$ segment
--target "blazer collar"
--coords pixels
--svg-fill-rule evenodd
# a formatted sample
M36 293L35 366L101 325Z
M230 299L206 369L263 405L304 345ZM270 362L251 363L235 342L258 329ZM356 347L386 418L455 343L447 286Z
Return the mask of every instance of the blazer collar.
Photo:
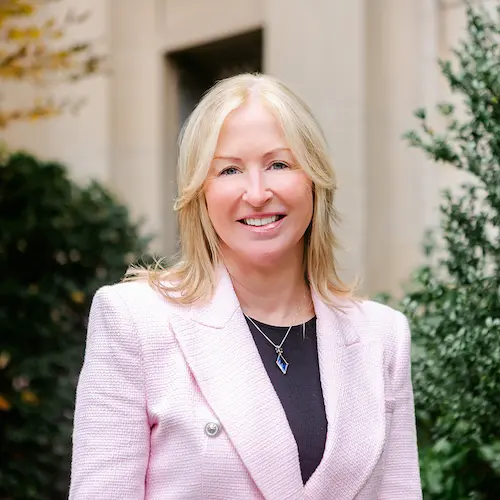
M380 343L374 341L366 342L360 340L359 328L365 326L360 305L356 303L342 303L342 309L332 307L324 303L318 295L313 293L313 299L317 320L318 357L325 408L328 424L327 440L323 457L319 465L305 486L306 498L318 500L334 496L336 500L354 500L369 478L381 456L385 437L385 418L383 366L383 351Z
M297 446L280 401L270 381L244 317L226 268L220 268L218 285L211 301L205 305L192 307L187 311L174 313L171 318L171 325L188 364L206 400L215 413L257 486L267 500L298 500L326 498L333 493L338 500L352 500L367 479L380 454L383 440L379 435L384 423L377 392L381 383L377 377L364 376L366 364L378 362L378 352L360 349L359 335L351 320L353 306L338 310L327 305L313 292L313 301L317 318L318 355L328 426L327 440L322 461L305 486L302 482ZM346 428L346 423L365 404L375 409L373 416L358 423L356 418L352 419L353 425ZM368 433L376 438L371 448L363 437ZM355 468L359 473L351 475Z
M237 297L229 274L226 268L222 264L216 269L217 283L212 299L208 303L191 306L189 314L192 320L202 325L218 329L222 329L241 308ZM359 307L355 302L341 299L336 299L336 303L332 305L325 304L319 295L313 289L311 293L316 316L326 317L334 314L340 318L344 317L344 320L348 320L350 314ZM355 329L349 327L340 329L335 337L334 341L347 346L359 342L359 335Z
M216 276L217 284L214 291L214 294L210 301L206 303L192 305L189 310L189 315L192 320L202 325L218 329L222 329L230 321L233 316L240 308L239 302L234 290L230 276L225 267L221 265L217 269Z

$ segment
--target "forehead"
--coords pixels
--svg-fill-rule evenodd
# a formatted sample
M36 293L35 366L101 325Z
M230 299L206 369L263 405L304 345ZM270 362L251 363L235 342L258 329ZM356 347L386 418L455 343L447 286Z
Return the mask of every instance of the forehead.
M251 124L255 122L262 123L279 125L274 115L269 108L269 106L265 104L259 99L254 97L247 100L240 106L231 112L226 119L223 126L229 127L237 125Z
M218 152L222 148L244 146L261 146L283 147L287 145L281 125L272 112L268 107L257 99L253 99L246 102L241 106L230 113L224 122L219 135L217 146Z

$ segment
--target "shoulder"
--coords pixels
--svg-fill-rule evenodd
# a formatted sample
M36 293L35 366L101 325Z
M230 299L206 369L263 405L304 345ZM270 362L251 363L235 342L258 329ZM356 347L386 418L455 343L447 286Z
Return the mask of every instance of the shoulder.
M94 297L112 298L119 299L127 303L133 302L139 300L144 300L147 302L155 302L161 298L161 295L152 287L151 287L147 281L129 281L106 285L98 289Z
M369 342L374 340L381 343L383 347L385 361L390 373L394 373L400 370L405 371L410 366L411 354L411 336L409 323L405 315L401 312L393 308L383 304L372 301L364 301L358 304L358 310L356 314L358 323L358 329L362 342Z
M343 318L343 327L351 332L351 339L355 338L358 343L367 347L375 345L380 346L383 357L383 363L388 375L392 381L394 390L401 394L408 389L407 384L411 363L411 338L409 325L406 316L398 310L383 304L368 300L349 302L340 314Z
M156 303L160 298L160 294L153 289L146 281L132 281L130 282L122 282L103 286L96 291L93 300L93 304L104 302L114 303L118 306L129 306L139 301L149 303Z
M345 309L345 315L351 327L353 327L362 342L368 342L377 341L382 342L388 351L392 352L410 344L410 331L408 321L405 315L401 312L387 305L370 300L351 301Z
M169 300L145 281L130 281L104 286L98 289L94 296L91 309L91 313L97 310L103 310L116 315L125 321L130 321L137 325L145 322L150 324L156 322L162 322L169 318L172 314L182 309L182 307Z
M345 307L345 311L350 320L360 326L367 325L378 326L385 329L390 328L394 328L399 329L407 323L405 315L399 311L387 305L370 300L361 300L359 301L352 301Z

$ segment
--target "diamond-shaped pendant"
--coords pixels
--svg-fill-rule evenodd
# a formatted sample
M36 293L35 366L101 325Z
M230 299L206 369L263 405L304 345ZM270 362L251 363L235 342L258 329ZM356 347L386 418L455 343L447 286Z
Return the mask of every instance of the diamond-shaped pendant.
M283 356L279 353L276 360L276 363L279 368L284 375L286 374L289 364Z

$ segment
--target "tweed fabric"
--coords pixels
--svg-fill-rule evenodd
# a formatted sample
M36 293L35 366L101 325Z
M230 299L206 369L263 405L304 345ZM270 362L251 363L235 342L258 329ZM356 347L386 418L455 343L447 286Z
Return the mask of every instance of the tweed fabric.
M318 356L328 424L327 442L321 463L306 484L302 484L297 448L282 407L265 370L226 272L222 269L220 281L213 300L204 306L186 307L172 305L143 283L125 283L102 288L96 294L91 309L85 357L78 384L75 410L70 500L330 500L421 500L410 367L410 334L405 316L387 307L368 301L357 304L344 303L342 310L325 305L315 294L313 298L317 318ZM206 423L218 423L221 432L211 438L205 431Z

